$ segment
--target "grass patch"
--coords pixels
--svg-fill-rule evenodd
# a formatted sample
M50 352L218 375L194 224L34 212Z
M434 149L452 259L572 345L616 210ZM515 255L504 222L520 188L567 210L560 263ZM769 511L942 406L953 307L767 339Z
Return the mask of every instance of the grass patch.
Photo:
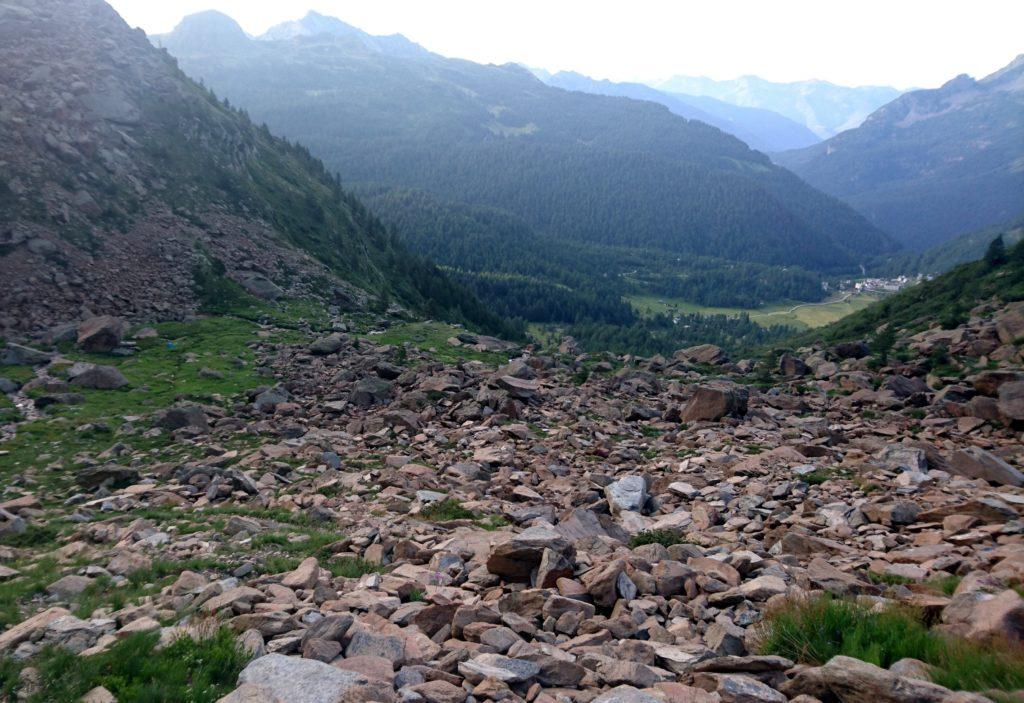
M397 325L381 334L366 337L374 344L402 346L407 344L428 354L435 361L454 364L461 361L476 360L495 367L508 363L509 355L495 352L480 351L464 346L456 347L449 344L447 340L465 331L447 324L436 322L415 322Z
M667 547L677 544L689 542L678 533L671 530L644 530L632 536L629 542L629 547L634 548L649 544L660 544Z
M48 648L29 663L38 670L42 689L28 699L28 703L77 703L85 693L97 686L104 686L122 703L212 703L233 690L239 673L249 659L238 647L230 631L225 628L198 642L188 637L181 638L162 650L154 649L159 638L157 633L137 634L118 642L105 652L89 657L82 657L60 648ZM17 685L18 665L7 663L0 668L0 691L11 692Z
M449 498L441 501L437 501L429 504L424 507L419 514L419 517L425 520L433 522L447 522L455 520L475 520L478 518L477 514L463 507L458 501Z
M848 472L840 471L833 469L820 468L808 474L801 476L796 479L811 485L820 485L830 480L843 477L848 476Z
M869 570L867 577L870 582L880 585L908 585L918 582L914 579L896 574L870 572Z
M48 557L40 560L34 564L13 566L22 571L22 575L13 580L0 584L0 627L6 627L19 622L23 619L21 608L23 602L43 592L45 587L59 578L60 570L55 559Z
M928 580L925 584L946 596L952 596L962 580L962 577L957 575L946 575L942 576L938 576Z
M478 526L487 531L495 531L511 525L510 521L502 515L489 515L477 521Z
M265 382L254 369L254 352L248 345L256 340L259 326L252 322L231 317L212 317L188 322L171 322L155 325L158 337L138 340L138 352L128 357L67 352L70 359L116 366L130 382L128 388L112 391L77 389L86 399L80 405L54 405L47 408L44 418L19 424L16 436L3 445L9 453L0 470L0 480L13 473L42 468L52 463L70 465L79 453L95 454L107 449L119 439L136 451L163 450L180 454L185 448L174 446L169 433L147 438L138 433L119 438L108 432L77 432L74 428L91 423L118 428L126 415L145 415L169 406L180 400L219 404L226 404L246 390ZM43 483L67 487L71 472L46 471L35 477ZM203 367L218 372L216 377L201 375ZM5 375L9 367L5 367L0 374ZM168 457L153 457L160 461Z
M944 636L928 629L914 611L893 607L878 613L851 601L823 597L790 602L769 612L758 631L760 653L784 656L802 663L820 666L836 655L850 656L886 668L900 659L909 657L921 660L935 667L934 682L955 690L982 691L992 689L1010 691L1024 688L1024 649L1018 646L986 646Z
M30 523L24 532L8 534L0 538L0 544L8 547L26 549L48 546L55 546L61 531L59 527L55 524L48 522L43 524L35 523Z
M346 557L329 561L325 566L331 572L334 577L357 578L369 573L381 573L386 568L382 565L367 561L361 558L351 557Z

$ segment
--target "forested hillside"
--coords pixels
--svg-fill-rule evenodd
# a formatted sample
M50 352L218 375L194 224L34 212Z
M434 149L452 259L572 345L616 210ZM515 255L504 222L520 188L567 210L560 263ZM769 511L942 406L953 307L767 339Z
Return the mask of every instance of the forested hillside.
M445 200L495 207L512 213L537 230L564 241L661 250L687 256L712 256L734 260L832 270L856 267L865 257L892 249L889 239L847 207L813 189L734 138L704 124L681 119L659 105L550 89L519 66L486 66L430 55L411 57L376 50L349 36L320 34L290 41L253 41L243 50L209 41L199 50L191 37L196 21L156 40L179 59L184 69L220 91L274 128L302 142L351 182L370 181L426 190Z
M429 314L443 316L514 336L517 332L429 262L407 250L308 150L279 138L186 77L170 59L129 27L101 0L68 3L47 0L31 11L11 10L4 15L4 41L0 45L0 203L5 219L0 235L0 296L4 301L0 324L22 333L78 318L82 309L153 318L182 318L209 304L223 306L231 296L319 295L327 301L354 304L397 302ZM32 280L32 296L21 287Z
M974 261L982 257L987 248L996 237L1001 235L1006 245L1011 246L1024 239L1024 213L1012 222L1004 223L959 236L924 252L918 252L907 250L883 257L870 268L874 275L892 276L921 273L926 274L942 273L960 264Z
M1006 222L1020 214L1024 187L1024 55L1006 67L979 81L963 74L938 89L909 92L872 114L859 128L839 134L826 142L805 149L776 155L777 162L797 172L813 185L846 201L910 249L925 250L961 234Z
M967 322L971 309L983 301L995 299L1005 303L1024 299L1024 240L1008 247L1000 235L991 241L983 257L976 261L958 266L944 274L887 298L865 309L828 326L801 336L803 342L820 341L831 343L876 337L883 326L916 331L937 323L948 330Z

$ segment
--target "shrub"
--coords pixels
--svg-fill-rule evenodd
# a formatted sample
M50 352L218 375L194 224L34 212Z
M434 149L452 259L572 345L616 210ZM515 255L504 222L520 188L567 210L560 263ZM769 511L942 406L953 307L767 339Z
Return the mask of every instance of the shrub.
M1024 648L1006 643L988 646L942 635L927 628L915 611L894 606L878 612L858 603L826 597L791 600L767 613L757 633L761 653L784 656L802 663L820 666L836 655L850 656L886 668L902 658L915 658L935 667L933 682L955 690L1016 690L1024 688Z
M868 580L875 584L888 585L908 585L916 582L914 579L896 574L869 572L867 574Z
M476 514L465 508L456 500L449 498L444 500L431 503L425 506L418 515L425 520L436 522L446 522L456 520L473 520L477 518Z
M802 476L799 479L810 485L820 485L831 479L836 477L836 472L824 469L818 469L810 473Z
M644 530L631 537L628 545L633 548L649 544L660 544L666 547L687 542L688 541L676 532L669 530Z

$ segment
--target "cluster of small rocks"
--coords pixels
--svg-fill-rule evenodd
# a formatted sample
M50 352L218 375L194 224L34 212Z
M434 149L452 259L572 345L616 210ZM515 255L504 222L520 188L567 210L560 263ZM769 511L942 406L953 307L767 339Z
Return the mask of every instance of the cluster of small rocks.
M86 656L133 632L161 630L163 640L199 629L211 617L231 627L254 658L227 701L636 702L703 701L983 701L982 695L952 692L927 681L927 665L907 659L887 670L841 656L817 668L759 652L759 626L773 605L822 593L920 608L940 630L979 642L1023 640L1024 600L1013 587L1024 583L1024 482L1020 419L1022 307L980 308L970 323L954 331L934 329L904 341L924 356L943 343L966 369L963 377L936 378L920 360L875 369L859 344L785 355L770 385L754 362L730 362L722 350L705 346L681 351L671 359L507 352L511 361L496 369L481 362L438 363L424 350L387 346L339 330L303 346L257 343L257 358L271 381L231 407L182 404L136 420L127 432L171 432L178 441L200 447L202 459L153 467L143 453L82 457L67 508L84 526L53 556L92 563L48 587L49 608L0 635L0 652L25 660L53 642ZM63 608L99 576L119 580L159 559L183 560L240 553L261 534L289 530L268 517L233 515L222 529L181 533L155 519L122 517L145 508L176 508L201 523L203 511L218 506L287 510L339 535L326 557L310 555L293 571L268 574L257 559L242 560L231 574L186 570L162 592L118 611L99 610L82 620ZM9 530L41 516L39 499L24 493L0 505ZM105 339L117 321L101 319L76 328L79 344ZM332 575L331 564L340 558L372 565L375 571L353 578ZM252 451L225 451L219 444L240 432L264 438ZM443 522L431 517L435 506L457 504L467 516ZM507 345L466 335L448 344L507 349ZM928 584L951 575L961 577L951 596ZM41 381L62 360L38 359ZM592 373L578 386L581 367Z

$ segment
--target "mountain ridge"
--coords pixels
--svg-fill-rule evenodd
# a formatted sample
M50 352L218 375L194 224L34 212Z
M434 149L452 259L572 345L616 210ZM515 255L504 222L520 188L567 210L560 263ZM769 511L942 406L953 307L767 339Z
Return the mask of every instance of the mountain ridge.
M1005 67L979 80L961 74L936 89L909 92L875 111L859 128L839 134L826 142L803 149L773 155L774 161L791 168L813 185L849 203L910 248L923 250L961 234L1008 221L1019 213L1024 182L1024 62L1020 56Z
M519 66L486 66L430 55L412 58L352 52L351 46L324 38L307 42L252 42L255 53L241 57L188 56L189 41L181 29L158 40L176 54L182 66L288 136L302 141L355 182L383 181L404 188L425 188L446 199L508 209L541 230L557 231L569 239L616 245L638 238L681 252L718 255L762 262L855 265L860 252L891 248L889 240L854 213L811 189L740 142L711 127L678 118L662 106L561 91L546 86ZM716 213L707 205L722 196L714 191L732 192L732 214ZM651 188L640 188L637 178L650 182ZM499 171L488 165L505 162Z
M827 139L846 129L856 127L874 110L896 98L903 91L887 86L866 86L848 87L821 80L810 80L781 83L770 81L755 75L746 75L732 80L720 81L701 76L697 77L678 75L663 81L651 83L656 89L699 96L704 95L737 105L769 109L806 126L821 139Z
M565 89L602 95L625 97L662 104L675 114L707 123L735 136L753 148L765 152L771 152L804 147L818 142L819 138L806 127L772 111L735 106L715 99L678 93L666 93L639 83L618 83L606 80L597 80L578 73L564 71L553 74L535 73L542 80L549 85Z

